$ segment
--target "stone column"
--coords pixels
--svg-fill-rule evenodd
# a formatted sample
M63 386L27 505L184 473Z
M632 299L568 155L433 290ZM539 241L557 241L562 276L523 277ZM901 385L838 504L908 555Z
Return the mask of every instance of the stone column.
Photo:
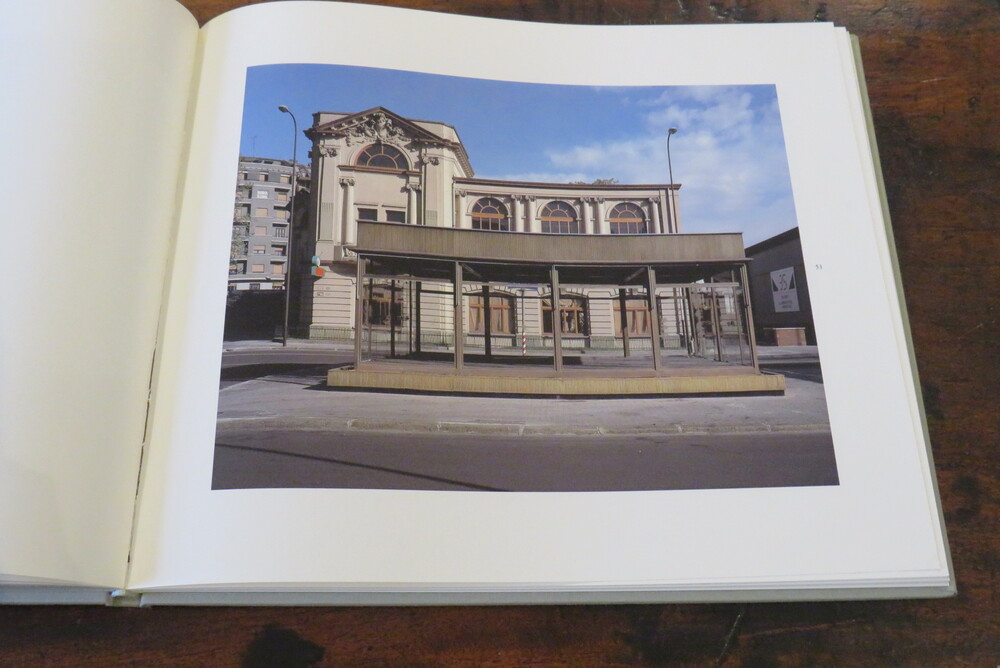
M593 197L586 197L581 199L581 206L583 221L583 230L585 234L594 234L592 215L592 205Z
M345 177L340 179L340 184L344 187L343 200L344 205L342 212L342 230L341 239L343 244L348 245L354 245L356 238L356 222L354 208L354 189L355 181L353 178Z
M604 197L595 197L594 201L596 209L597 231L598 234L610 234L610 228L609 224L605 219L603 209Z
M333 146L315 146L310 153L314 166L313 181L317 191L311 194L315 197L312 212L316 217L317 241L331 241L335 243L340 243L340 236L341 226L339 218L334 209L334 202L338 200L335 192L326 193L329 177L329 186L334 190L336 186L335 179L337 172L337 161L338 149ZM325 203L328 197L330 204L328 209Z
M534 216L534 202L536 198L534 195L525 195L526 221L527 231L534 233L540 232L540 227L539 223Z
M467 206L467 192L463 190L456 190L457 209L454 224L454 228L471 229L471 219L468 218L466 214Z
M663 205L666 212L667 219L669 223L667 231L671 233L680 233L680 227L676 203L676 191L668 188L663 199Z
M419 186L412 184L405 184L405 188L407 192L407 205L406 222L409 224L417 224L417 194L420 190Z
M661 225L661 219L659 213L659 200L658 196L653 198L649 198L649 208L651 212L651 227L650 232L656 234L660 234L665 232Z
M518 232L524 232L524 225L522 211L522 196L518 195L512 195L512 205L513 231Z

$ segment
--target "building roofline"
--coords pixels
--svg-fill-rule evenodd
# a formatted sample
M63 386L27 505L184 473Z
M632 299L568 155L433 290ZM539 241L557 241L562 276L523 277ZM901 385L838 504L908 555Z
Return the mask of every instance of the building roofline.
M795 227L780 233L746 248L747 255L751 255L771 248L787 242L791 240L800 238L799 227Z
M262 164L273 164L277 163L283 166L292 167L292 161L278 158L262 156L249 156L239 155L239 162L248 162ZM297 165L304 165L300 161ZM263 161L269 161L266 163Z
M471 185L506 185L520 187L532 187L555 188L575 190L599 190L624 191L640 189L677 190L681 187L681 183L668 184L664 183L656 184L611 184L605 185L589 184L524 181L463 177L456 177L453 182Z
M351 113L345 112L317 111L313 113L313 122L312 126L303 130L304 134L315 143L318 136L318 131L321 126L318 121L321 114L346 114L337 119L323 123L322 125L329 125L339 123L350 118L362 117L377 112L381 112L412 126L417 132L427 135L423 138L417 138L417 140L447 147L454 151L463 167L471 176L475 173L466 150L458 132L453 125L439 121L412 119L401 115L381 105L361 111ZM416 124L423 122L438 124L452 129L458 139L454 141Z
M351 116L361 113L371 112L380 109L391 111L387 108L381 106L377 106L362 112L346 112L323 110L314 112L313 116L324 114L343 114L345 118ZM419 119L400 116L413 123L430 123L439 124L454 130L458 134L457 128L452 124L437 120L427 119ZM397 112L391 112L395 114Z

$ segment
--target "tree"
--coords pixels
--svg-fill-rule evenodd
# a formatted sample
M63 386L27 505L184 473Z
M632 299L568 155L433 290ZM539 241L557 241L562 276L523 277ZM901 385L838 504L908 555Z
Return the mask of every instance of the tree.
M614 185L619 184L618 178L599 178L594 180L590 182L582 181L573 181L569 184L580 185L592 185L601 186Z

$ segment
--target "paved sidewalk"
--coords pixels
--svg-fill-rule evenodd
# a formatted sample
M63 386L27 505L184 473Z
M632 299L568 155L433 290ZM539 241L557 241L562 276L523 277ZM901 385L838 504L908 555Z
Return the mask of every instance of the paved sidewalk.
M253 425L262 429L290 429L306 431L369 430L426 433L505 434L510 436L596 434L662 434L798 432L829 431L829 426L823 384L786 376L787 389L784 396L748 396L588 399L513 398L332 391L325 387L323 368L309 368L236 383L220 391L219 432ZM796 358L788 350L788 361Z

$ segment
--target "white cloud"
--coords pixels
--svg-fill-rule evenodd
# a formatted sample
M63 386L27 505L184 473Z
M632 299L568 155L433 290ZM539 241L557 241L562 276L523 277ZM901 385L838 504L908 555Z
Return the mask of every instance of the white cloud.
M588 181L598 178L616 178L623 183L665 183L669 181L666 148L667 128L676 126L680 131L670 139L674 180L681 185L681 217L683 229L693 232L722 231L745 231L746 240L761 240L759 230L778 232L795 226L786 159L776 104L743 88L721 87L691 87L667 91L640 104L647 109L634 135L620 140L597 142L546 153L549 163L560 173L573 174L572 178L545 179L560 182L571 180Z
M551 183L560 184L581 181L593 180L588 178L587 174L583 172L527 172L523 173L517 173L494 176L482 175L476 175L480 178L505 180L510 181L517 181Z

